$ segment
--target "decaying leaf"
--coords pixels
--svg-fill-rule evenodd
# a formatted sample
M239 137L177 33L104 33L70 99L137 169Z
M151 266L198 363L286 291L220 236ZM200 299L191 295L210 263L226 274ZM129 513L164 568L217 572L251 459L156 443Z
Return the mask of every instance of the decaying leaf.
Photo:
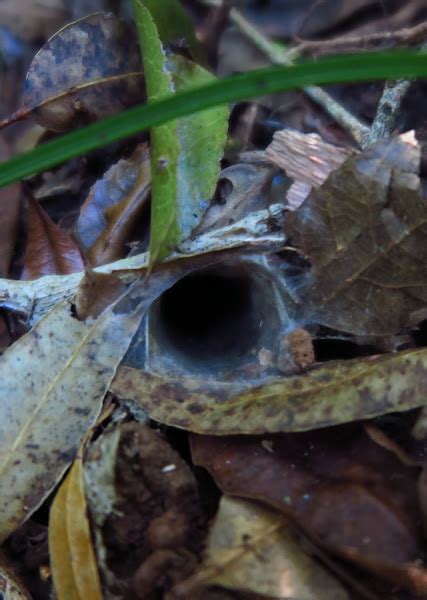
M131 368L120 368L110 389L120 397L137 399L152 418L166 424L196 432L220 435L240 433L256 433L307 430L368 418L391 412L408 410L425 404L427 385L427 352L425 348L345 361L332 361L315 367L300 375L272 379L263 384L251 386L182 377L173 379Z
M81 208L79 218L76 225L76 232L83 246L86 250L86 255L92 265L97 266L124 257L126 250L126 244L129 240L129 235L135 227L135 221L148 207L151 180L149 151L147 145L141 144L135 151L132 157L127 160L123 159L109 169L105 174L92 188L87 199Z
M351 424L343 427L293 434L280 434L269 436L191 436L192 459L194 463L207 469L225 494L253 499L270 505L292 520L315 544L346 558L351 554L351 560L375 573L381 565L391 573L385 577L393 582L392 572L411 565L415 567L423 548L419 533L419 510L417 498L418 469L401 464L397 457L374 443L366 434L361 424Z
M87 513L87 508L84 490L82 457L80 455L75 461L66 479L61 485L51 509L49 532L49 544L53 578L56 592L59 598L102 600L102 593Z
M75 308L77 317L81 320L85 320L90 317L95 319L111 304L121 295L125 292L126 286L117 276L110 274L99 273L87 268L78 288L75 299Z
M168 256L198 226L214 192L220 169L220 161L226 139L228 111L227 107L216 107L197 114L153 128L151 132L152 195L150 245L150 261L152 265ZM181 56L166 56L154 18L160 16L162 11L157 11L152 15L147 7L138 0L134 2L144 66L148 98L158 99L211 82L214 77L201 67Z
M84 263L77 244L70 235L55 224L35 199L29 197L27 244L23 271L21 275L21 279L36 279L45 275L58 274L68 274L80 271L84 268Z
M191 591L200 586L215 585L270 597L293 600L301 598L316 598L316 600L348 600L348 594L335 578L329 574L300 548L288 523L280 513L271 510L251 501L224 496L221 500L219 508L210 532L202 566L190 580L178 585L178 591L185 597L191 597Z
M296 291L300 304L298 317L303 322L313 321L335 329L358 335L382 336L395 334L411 323L410 313L425 307L427 303L427 201L422 195L419 177L420 150L418 145L406 135L381 144L347 160L339 169L333 172L321 188L313 191L304 203L294 212L290 213L285 225L285 230L293 244L310 259L312 267L304 282L300 282Z
M336 170L351 154L350 150L324 142L317 134L304 134L297 131L285 129L275 133L272 141L265 151L266 158L286 172L289 177L295 180L286 194L286 198L290 209L294 210L299 207L309 194L313 187L318 188L324 183L332 171Z
M4 539L21 523L26 520L43 501L71 463L82 437L94 422L101 408L103 397L146 309L144 298L147 291L138 283L95 321L82 322L71 316L71 306L66 301L59 304L27 334L4 353L0 366L1 419L0 432L0 474L2 482L0 497L0 539Z
M41 49L34 58L27 75L20 110L0 124L0 127L31 114L37 123L53 131L64 131L83 122L87 122L108 116L144 99L143 79L135 34L127 25L110 14L96 13L68 25L55 34Z

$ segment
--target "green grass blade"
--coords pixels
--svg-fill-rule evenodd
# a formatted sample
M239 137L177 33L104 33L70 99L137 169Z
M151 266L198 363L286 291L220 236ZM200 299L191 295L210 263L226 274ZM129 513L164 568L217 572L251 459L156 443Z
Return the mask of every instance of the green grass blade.
M35 149L0 165L0 187L55 166L69 159L160 124L213 106L306 86L369 80L427 77L427 54L421 51L398 51L383 53L350 55L338 57L330 57L302 63L289 67L274 67L237 75L196 89L183 92L171 98L135 107L124 112L46 143Z

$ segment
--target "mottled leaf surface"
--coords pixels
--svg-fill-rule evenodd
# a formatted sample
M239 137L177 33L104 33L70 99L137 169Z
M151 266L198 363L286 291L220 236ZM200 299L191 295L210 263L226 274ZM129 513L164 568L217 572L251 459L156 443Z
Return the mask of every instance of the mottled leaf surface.
M305 280L298 283L296 292L299 298L298 318L305 322L311 320L335 329L359 335L391 335L408 326L411 312L427 307L427 201L422 195L419 177L420 148L414 141L401 137L367 150L355 157L351 157L337 170L333 172L321 188L313 191L301 206L289 216L285 224L285 230L293 244L309 258L312 267Z
M144 298L145 291L133 288L95 321L82 322L71 316L71 305L66 301L59 304L29 332L4 353L0 365L0 393L2 400L0 412L0 476L2 483L0 494L0 539L4 539L42 503L72 461L83 436L98 417L104 395L114 375L117 366L126 351L145 309Z
M27 243L24 261L24 268L20 278L26 280L39 278L46 275L60 274L64 275L84 270L84 262L78 246L74 239L65 231L55 224L36 200L30 197L29 202L28 220Z
M272 379L261 385L243 388L231 383L214 383L201 379L186 378L168 379L136 369L120 368L111 386L112 391L121 397L137 399L152 418L168 425L179 427L195 432L219 435L238 433L257 433L306 430L344 423L397 411L405 411L425 404L427 388L427 352L425 348L346 361L332 361L314 368L300 375Z
M96 266L124 257L127 249L126 244L135 227L135 223L147 209L149 204L151 176L149 151L147 145L143 144L138 147L130 158L121 160L110 168L101 179L95 183L80 210L80 214L76 226L76 233L91 265Z
M251 501L223 496L217 514L211 528L202 566L191 579L178 587L179 591L191 590L191 586L204 585L216 585L230 589L249 592L263 596L291 600L298 598L316 598L316 600L348 600L349 596L340 583L302 550L293 536L288 523L281 514Z
M48 41L35 56L28 71L22 99L21 108L11 119L23 118L31 113L39 124L54 131L64 131L75 125L102 118L115 113L144 99L143 80L135 35L130 27L110 14L96 13L65 26Z
M151 264L164 259L182 240L186 239L200 222L213 194L220 171L220 161L226 139L228 110L223 107L218 107L151 129L152 175L152 201L150 246ZM160 39L155 20L146 6L139 0L135 0L134 4L144 65L148 97L154 101L213 81L214 77L201 67L181 56L166 56Z

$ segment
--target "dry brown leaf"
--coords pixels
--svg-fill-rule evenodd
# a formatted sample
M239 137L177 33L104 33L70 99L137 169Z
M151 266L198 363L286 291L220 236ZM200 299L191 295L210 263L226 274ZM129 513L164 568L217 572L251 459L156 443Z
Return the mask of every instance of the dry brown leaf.
M30 197L29 202L27 246L24 261L24 268L20 279L36 279L45 275L58 274L68 274L84 270L84 263L78 246L71 236L54 223L36 200Z
M226 494L253 499L267 504L282 512L310 537L315 544L346 558L384 578L411 588L416 584L410 581L411 566L419 586L423 578L423 568L417 569L417 564L423 550L419 532L420 519L417 494L418 468L404 466L391 452L377 446L367 435L360 423L346 426L302 433L267 436L191 436L192 459L195 464L207 468L222 491Z
M149 149L146 144L141 144L135 151L131 158L121 160L110 168L99 181L95 183L81 209L79 218L76 225L76 233L86 251L87 257L91 264L95 266L101 265L123 257L126 253L126 244L138 218L148 209L151 186L151 173Z
M348 594L338 581L302 550L293 535L288 523L280 513L271 510L251 501L224 496L221 500L218 512L212 525L202 566L190 580L178 585L176 591L180 597L187 598L191 597L191 592L201 586L216 585L235 590L249 592L275 598L294 600L301 598L316 598L316 600L349 600Z
M333 171L321 188L313 190L310 195L296 211L290 212L285 223L285 230L294 246L308 258L312 268L299 281L295 293L298 299L296 317L301 323L312 322L357 335L382 336L394 335L411 324L411 313L427 307L427 201L423 196L419 177L420 147L411 135L407 134L368 149L349 159L338 169Z
M84 321L89 317L96 318L125 291L126 286L122 280L112 274L105 273L98 273L89 268L86 268L84 277L81 281L77 291L75 301L76 313L79 319Z

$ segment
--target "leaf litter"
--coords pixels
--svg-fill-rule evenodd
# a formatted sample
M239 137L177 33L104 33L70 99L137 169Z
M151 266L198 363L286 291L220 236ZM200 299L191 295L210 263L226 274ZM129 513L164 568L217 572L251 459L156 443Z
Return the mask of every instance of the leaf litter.
M83 18L62 28L44 45L34 58L27 75L20 108L16 113L0 123L0 127L31 115L39 125L53 131L64 131L77 125L107 116L143 100L143 77L136 42L136 38L127 25L110 14L98 13Z
M25 316L32 329L3 354L3 461L0 498L2 538L28 535L15 529L41 507L34 519L44 521L49 496L57 487L49 525L51 568L57 597L88 597L228 600L263 596L413 600L426 594L425 547L425 418L418 408L424 406L426 389L424 244L426 207L423 195L422 130L398 137L362 151L351 148L348 136L297 95L300 106L263 103L234 139L236 106L232 111L227 144L227 108L219 108L151 130L150 141L143 137L88 163L98 172L88 183L83 163L71 190L66 174L55 173L54 192L30 201L27 254L12 253L20 215L19 186L0 192L12 195L15 211L7 229L4 278L22 265L33 281L0 281L0 305ZM108 14L97 13L66 26L47 42L31 64L20 110L12 119L31 115L53 131L62 131L115 112L127 105L211 81L203 45L203 22L195 35L192 22L176 0L136 2L147 93L133 28ZM192 277L202 281L205 273L229 280L235 274L249 281L240 310L260 320L246 325L254 339L238 356L225 347L207 360L187 353L191 331L175 334L184 323L216 321L215 306L233 305L235 292L229 287L225 303L212 284L209 313L198 307L197 292L175 308L179 327L165 318L168 294ZM219 36L229 16L225 7L212 20ZM313 31L325 31L318 8L308 18ZM231 336L244 341L249 333L230 322ZM34 198L41 182L36 178L25 183ZM342 13L356 20L355 8L343 1ZM75 458L89 429L93 438ZM234 68L244 69L244 49ZM369 114L365 94L359 114ZM92 430L104 402L108 408ZM265 15L275 15L274 2Z

